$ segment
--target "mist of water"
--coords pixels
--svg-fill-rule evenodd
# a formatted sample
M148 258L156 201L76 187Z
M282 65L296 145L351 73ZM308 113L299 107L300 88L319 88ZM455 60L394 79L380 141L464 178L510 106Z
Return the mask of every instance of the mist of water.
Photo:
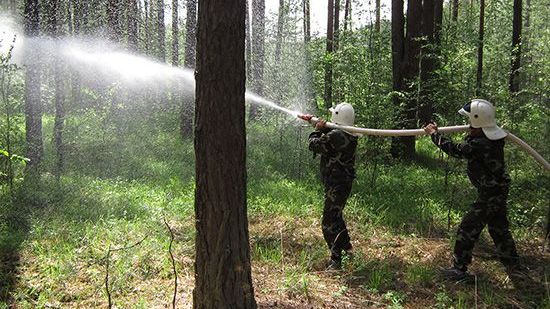
M78 72L81 79L86 83L121 83L131 91L137 92L141 91L146 87L161 90L175 84L189 94L194 95L195 87L195 82L193 70L171 66L141 55L134 54L124 50L113 43L105 40L94 38L78 38L56 39L47 37L25 38L12 18L5 16L1 16L0 29L0 52L6 53L13 43L12 61L19 65L29 66L34 65L39 65L56 56L73 72ZM248 103L260 105L285 113L295 118L301 113L284 107L247 90L245 98ZM31 48L37 56L31 58L26 56Z

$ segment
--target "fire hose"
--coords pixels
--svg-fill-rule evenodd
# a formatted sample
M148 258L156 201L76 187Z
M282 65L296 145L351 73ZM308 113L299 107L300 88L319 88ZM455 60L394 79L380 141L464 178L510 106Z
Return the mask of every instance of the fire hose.
M363 135L382 136L415 136L428 135L423 129L406 129L402 130L388 129L374 129L340 125L326 121L325 127L333 129L339 129L350 133L354 133ZM535 150L525 142L516 136L509 132L507 132L506 138L517 145L533 157L538 162L543 166L546 171L550 171L550 164ZM458 126L439 127L438 131L442 133L455 133L467 131L469 127L468 125L462 125ZM321 120L317 117L312 117L308 120L302 115L296 115L301 119L314 124Z

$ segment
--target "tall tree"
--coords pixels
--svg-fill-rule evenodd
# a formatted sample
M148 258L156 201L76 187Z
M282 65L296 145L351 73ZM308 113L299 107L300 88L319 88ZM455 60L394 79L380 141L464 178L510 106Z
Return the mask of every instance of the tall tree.
M381 5L380 0L375 0L375 30L378 34L380 31L381 13Z
M36 171L42 160L43 156L42 123L42 115L43 111L41 99L41 90L40 67L39 59L41 58L37 49L26 49L27 66L25 78L25 113L26 135L26 142L27 146L26 153L26 157L30 159L27 170L32 172ZM37 37L39 34L39 0L25 0L24 7L24 16L25 22L24 29L25 35L29 38Z
M344 12L345 10L344 21L344 32L347 32L348 28L351 30L351 0L346 0L345 3L345 7Z
M120 18L119 18L122 8L120 4L120 0L107 0L106 4L107 20L107 24L108 28L107 30L110 40L114 41L118 41L121 39L121 35Z
M513 13L513 24L512 47L512 52L511 69L509 77L509 90L512 94L516 94L520 89L519 73L521 62L520 63L521 55L521 42L522 20L522 0L514 0Z
M187 0L186 5L186 25L185 48L185 53L184 66L188 68L195 68L196 56L196 44L197 22L197 0ZM180 132L183 139L191 136L193 131L193 109L188 105L191 105L192 97L186 96L182 102L182 105L180 113Z
M441 35L443 20L443 0L434 0L434 41L435 41L438 48L437 52L439 53L440 51Z
M142 31L143 29L142 33L144 33L145 41L145 53L147 54L151 54L153 49L151 45L151 26L152 22L151 21L152 11L151 6L152 8L152 1L154 0L143 0L144 12L144 21Z
M195 287L193 293L193 308L256 308L252 284L246 197L246 161L245 104L245 0L199 0L197 45L195 139L196 171L195 210L196 234ZM221 45L224 52L220 53Z
M265 0L252 0L252 20L251 24L252 28L252 86L254 92L260 96L264 96L264 72L265 50ZM258 107L252 103L249 109L249 119L255 119L258 115Z
M334 0L334 22L333 47L333 51L337 51L339 46L339 36L340 12L340 0Z
M194 68L195 66L196 43L197 19L197 0L187 0L186 5L187 14L186 17L186 25L185 48L185 59L184 63L185 67L190 68Z
M452 21L456 22L458 20L459 4L459 0L452 0Z
M477 58L477 65L476 88L476 96L480 96L481 92L482 85L483 65L483 57L484 35L484 26L485 4L485 0L480 0L479 27L478 35Z
M59 178L62 173L64 166L64 154L63 135L65 112L65 93L63 68L60 57L57 53L53 57L53 64L54 68L53 72L54 78L55 92L54 99L55 103L54 132L53 132L56 155L56 162L54 170L54 175ZM61 19L61 6L60 0L49 0L45 3L47 4L46 17L46 30L47 34L56 40L63 34L59 22Z
M246 15L245 19L246 39L246 49L245 47L246 53L246 59L245 57L246 65L246 71L247 81L250 81L252 72L251 73L252 67L252 44L250 18L250 12L249 1L246 1Z
M179 7L178 0L172 0L172 59L171 61L173 66L178 66L179 64L179 28L178 30L179 20L178 9Z
M137 0L126 0L127 9L128 13L127 20L128 45L129 49L133 51L137 51L138 47L138 7Z
M164 0L157 0L157 6L156 10L157 14L157 24L156 31L157 29L158 51L158 57L162 62L166 61L166 29L164 21L165 20L164 15L165 17L165 9Z
M421 60L420 76L421 80L420 89L420 100L418 109L418 116L421 123L426 123L432 119L433 107L433 92L435 73L435 38L434 33L435 27L434 20L435 0L423 0L422 9L422 37L424 38L421 51L422 55Z
M309 0L303 0L303 21L304 37L304 41L306 45L310 42L311 34L311 22L310 17L311 19L310 10L310 4Z
M279 8L277 26L276 44L275 53L275 62L278 67L280 65L282 50L283 31L285 15L285 4L284 0L279 0Z
M328 0L327 25L326 46L326 50L327 60L325 64L324 94L325 108L329 109L332 105L332 73L333 75L332 66L332 59L334 35L334 0Z

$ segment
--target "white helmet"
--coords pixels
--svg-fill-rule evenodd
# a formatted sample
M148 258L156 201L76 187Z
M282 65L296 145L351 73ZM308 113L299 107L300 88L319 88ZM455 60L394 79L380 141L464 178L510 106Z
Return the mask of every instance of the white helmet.
M462 108L458 111L461 115L467 116L469 118L471 127L476 128L481 128L487 137L491 140L496 140L501 139L507 136L507 133L496 124L495 115L495 109L493 105L488 101L481 99L474 99L469 103L468 103Z
M354 109L351 104L345 103L341 103L330 109L328 110L332 112L332 116L331 121L332 122L339 125L352 126L354 125Z

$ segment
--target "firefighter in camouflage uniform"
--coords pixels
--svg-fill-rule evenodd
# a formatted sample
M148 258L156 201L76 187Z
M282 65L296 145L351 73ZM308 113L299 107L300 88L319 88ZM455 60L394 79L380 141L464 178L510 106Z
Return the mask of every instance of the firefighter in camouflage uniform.
M324 238L330 250L331 258L328 269L340 269L343 254L350 254L352 247L348 231L343 216L343 210L351 191L353 181L355 177L355 154L358 136L342 130L325 128L325 120L321 120L315 124L316 130L309 137L309 149L316 155L321 154L320 168L322 181L324 185L324 207L322 221L322 229ZM354 120L354 109L350 104L342 103L331 109L332 114L331 122L341 125L353 126ZM302 119L310 121L312 115L301 115Z
M467 173L471 182L477 190L478 194L477 198L463 218L458 228L453 255L453 266L442 273L448 278L455 280L467 280L472 278L466 270L472 259L472 251L479 236L486 225L496 247L500 260L506 267L507 271L519 270L519 260L514 240L510 231L506 203L508 194L510 179L505 170L504 155L504 138L508 134L496 125L495 118L495 109L490 102L475 98L458 112L470 119L470 132L463 143L457 144L440 134L435 123L428 124L424 129L431 137L433 142L448 155L458 158L468 159Z

